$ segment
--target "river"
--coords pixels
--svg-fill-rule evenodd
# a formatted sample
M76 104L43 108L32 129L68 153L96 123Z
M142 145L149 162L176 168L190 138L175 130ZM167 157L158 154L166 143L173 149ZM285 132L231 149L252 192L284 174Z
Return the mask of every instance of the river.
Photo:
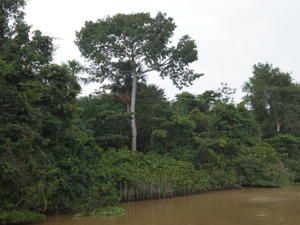
M266 189L248 189L212 192L192 196L176 197L171 199L153 200L120 204L127 211L123 216L115 217L97 217L75 218L71 216L55 216L37 225L300 225L300 185L295 187Z

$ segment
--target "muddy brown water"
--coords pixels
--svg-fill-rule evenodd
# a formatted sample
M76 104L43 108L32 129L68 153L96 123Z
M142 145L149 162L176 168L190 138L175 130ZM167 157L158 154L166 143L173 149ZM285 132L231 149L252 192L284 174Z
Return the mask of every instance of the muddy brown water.
M249 189L226 191L213 192L190 196L159 200L152 200L120 204L127 211L123 216L115 217L97 217L75 218L71 216L54 216L43 222L37 225L300 225L300 185L295 187L268 189Z

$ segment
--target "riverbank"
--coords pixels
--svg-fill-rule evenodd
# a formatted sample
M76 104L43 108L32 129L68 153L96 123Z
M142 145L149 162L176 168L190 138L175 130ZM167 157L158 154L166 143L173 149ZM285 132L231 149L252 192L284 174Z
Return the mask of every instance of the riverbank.
M115 205L120 202L126 202L147 200L154 199L170 198L176 196L182 196L220 190L237 189L245 186L278 187L290 184L290 182L282 171L277 169L270 170L262 169L266 167L270 168L270 163L261 164L261 173L255 173L256 179L252 178L254 182L250 183L238 175L236 168L238 168L234 163L228 164L226 168L210 167L212 168L196 168L193 164L186 161L177 160L169 156L165 156L152 153L151 154L135 153L124 150L119 151L113 150L102 152L97 169L98 178L97 183L92 184L100 190L96 195L89 196L85 199L80 199L82 203L78 202L76 208L67 210L68 212L79 213L84 215L94 211L98 208L109 205ZM16 221L27 222L35 220L31 215L18 216L18 219L14 218L14 212L0 222L5 223L15 223ZM61 210L56 212L49 211L50 214L63 212ZM272 177L267 176L272 173ZM64 196L57 196L61 198ZM42 218L37 217L38 220Z

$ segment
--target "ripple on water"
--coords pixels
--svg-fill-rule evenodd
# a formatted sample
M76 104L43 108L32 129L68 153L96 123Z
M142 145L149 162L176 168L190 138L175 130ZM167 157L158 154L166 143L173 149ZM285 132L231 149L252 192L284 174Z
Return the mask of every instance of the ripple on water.
M288 201L288 198L280 197L274 197L260 196L257 196L249 198L248 202L259 203L268 203L281 202Z

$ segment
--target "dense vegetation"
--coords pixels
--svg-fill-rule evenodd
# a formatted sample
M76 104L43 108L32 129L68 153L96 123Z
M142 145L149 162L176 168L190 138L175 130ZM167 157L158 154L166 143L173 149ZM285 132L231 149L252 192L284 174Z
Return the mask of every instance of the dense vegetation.
M86 97L77 97L80 87L76 75L80 67L74 60L62 66L54 64L52 58L54 49L51 38L38 31L31 32L30 27L24 21L23 0L0 0L0 223L12 223L27 222L43 218L42 214L72 212L88 213L101 207L113 205L121 201L128 201L168 197L214 190L247 186L281 186L300 180L300 86L292 80L291 76L270 64L258 64L254 66L253 75L244 87L246 95L243 101L236 105L231 98L235 91L224 84L218 91L209 91L196 95L185 92L178 94L173 101L167 100L163 90L154 85L148 85L142 75L137 81L135 118L138 137L136 146L137 152L130 151L132 135L131 131L132 113L128 108L130 101L128 94L131 90L130 76L126 73L119 77L114 77L112 84L100 93ZM182 40L187 46L179 44L177 49L172 47L173 55L183 70L195 58L193 41L186 37ZM191 83L186 73L179 71L176 77L168 66L175 81ZM152 54L159 58L172 53L168 51L162 54L153 50ZM158 69L154 64L159 62L154 58L146 63ZM117 69L129 66L123 63L115 65ZM159 50L159 38L153 43ZM164 21L166 15L158 14L159 18ZM169 70L162 70L166 77ZM189 55L189 49L193 54Z

